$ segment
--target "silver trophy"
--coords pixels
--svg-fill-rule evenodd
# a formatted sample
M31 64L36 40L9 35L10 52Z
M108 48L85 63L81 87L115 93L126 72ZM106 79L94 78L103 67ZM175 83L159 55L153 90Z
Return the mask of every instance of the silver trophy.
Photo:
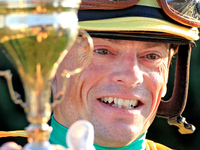
M20 99L20 95L13 90L11 79L12 75L9 70L4 71L0 71L0 76L6 77L11 98L16 104L20 104L24 109L28 120L30 124L26 129L28 136L28 141L32 141L25 146L25 148L38 150L47 149L56 149L48 141L52 128L47 123L50 118L51 113L54 106L61 101L62 101L65 90L65 86L68 78L73 75L82 71L87 65L92 54L92 41L88 34L84 30L79 29L77 15L78 7L79 9L80 0L0 0L0 48L3 52L13 64L19 73L25 92L25 103ZM51 92L51 82L59 65L69 51L73 44L78 45L78 44L83 45L83 49L87 46L87 51L86 51L88 58L78 67L73 70L64 69L62 75L64 80L61 91L56 95L57 99L55 99L53 103L50 102ZM77 48L77 55L78 57L80 52Z

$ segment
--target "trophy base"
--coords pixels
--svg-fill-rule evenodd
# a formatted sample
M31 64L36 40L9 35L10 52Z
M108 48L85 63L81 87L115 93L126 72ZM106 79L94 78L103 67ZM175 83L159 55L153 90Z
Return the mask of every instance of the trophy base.
M53 144L52 146L48 141L44 141L42 142L34 142L26 144L24 148L26 149L35 150L54 150Z
M49 141L44 141L42 142L34 142L26 144L23 149L34 150L68 150L68 149L60 145L53 145L48 142Z
M24 149L35 150L61 150L65 149L65 148L59 145L54 145L50 144L49 140L50 134L52 130L52 127L45 123L41 123L43 124L30 124L26 129L27 132L29 136L28 141L30 142L25 145Z

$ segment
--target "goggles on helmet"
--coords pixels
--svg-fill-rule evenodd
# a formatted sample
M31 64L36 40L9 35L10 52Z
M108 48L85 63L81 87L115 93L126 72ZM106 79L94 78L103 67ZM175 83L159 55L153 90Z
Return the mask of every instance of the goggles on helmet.
M157 0L157 1L160 6L169 17L176 21L185 25L191 26L194 27L200 27L200 4L199 0ZM136 3L140 1L141 0L134 0L137 1Z
M167 15L171 18L182 24L195 27L200 27L200 4L199 0L157 0L158 3L162 8Z

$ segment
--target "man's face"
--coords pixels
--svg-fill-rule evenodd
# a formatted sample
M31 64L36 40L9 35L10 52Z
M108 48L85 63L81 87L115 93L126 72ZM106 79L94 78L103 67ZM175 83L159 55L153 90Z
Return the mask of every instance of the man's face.
M162 43L144 42L124 40L118 40L94 38L94 50L91 62L82 72L69 78L64 101L55 107L54 115L56 120L64 126L69 127L71 124L79 119L84 119L89 121L93 124L95 132L95 143L105 146L113 146L117 147L124 146L135 140L144 133L152 122L155 116L162 92L162 90L166 83L168 71L168 54L169 44ZM72 50L65 58L58 69L56 77L56 81L53 85L53 90L54 94L61 90L62 80L61 73L66 68L73 68L78 65L73 52L73 46ZM84 57L79 59L84 62Z

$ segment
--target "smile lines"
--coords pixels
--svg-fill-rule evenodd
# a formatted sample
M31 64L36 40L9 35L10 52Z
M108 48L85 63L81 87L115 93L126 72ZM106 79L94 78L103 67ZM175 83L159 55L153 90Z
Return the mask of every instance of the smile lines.
M106 104L108 104L108 105L120 108L127 109L133 109L137 107L139 102L138 100L126 100L121 98L107 97L102 97L104 98L100 98L99 100Z

